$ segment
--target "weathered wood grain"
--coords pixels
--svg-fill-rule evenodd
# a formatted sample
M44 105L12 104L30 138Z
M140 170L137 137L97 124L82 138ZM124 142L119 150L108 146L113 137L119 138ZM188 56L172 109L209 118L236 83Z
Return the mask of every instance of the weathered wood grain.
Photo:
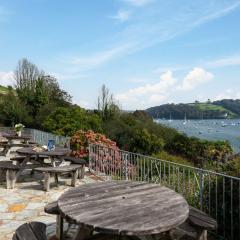
M25 147L27 148L22 148L17 150L17 153L25 155L36 155L34 156L42 155L52 157L62 157L70 153L71 151L70 149L66 148L62 148L56 147L54 151L45 151L37 152L33 150L33 147Z
M49 191L50 187L50 181L51 175L53 175L55 179L55 183L56 183L58 187L59 182L58 180L58 176L62 174L71 173L72 177L71 186L75 187L79 169L82 168L82 165L72 164L74 165L67 166L49 167L39 167L34 169L34 171L40 172L44 174L44 189L45 191Z
M50 167L40 167L33 169L36 171L40 172L57 173L66 173L70 172L69 173L77 170L82 167L81 165L73 164L72 165L66 166Z
M189 216L189 220L191 224L200 228L208 230L215 230L217 228L217 224L216 220L215 220L209 216L205 213L195 208L191 207L190 206Z
M44 223L38 222L29 222L31 223L26 223L20 226L16 231L12 239L13 240L47 240L46 230L46 226Z
M101 183L89 184L69 190L62 195L58 201L58 205L62 216L84 227L88 227L100 232L106 232L114 234L129 235L145 235L156 234L167 231L178 226L186 220L188 216L189 208L187 202L182 196L167 188L154 184L140 182L120 181L111 181Z

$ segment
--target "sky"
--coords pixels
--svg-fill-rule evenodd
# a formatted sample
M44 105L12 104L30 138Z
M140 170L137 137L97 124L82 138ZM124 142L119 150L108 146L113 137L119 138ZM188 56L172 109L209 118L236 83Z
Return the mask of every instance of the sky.
M142 109L167 103L173 103L215 100L226 98L240 99L240 0L104 0L0 0L0 85L14 84L13 73L18 61L23 58L27 58L41 69L57 78L61 87L69 92L73 97L73 102L85 108L96 109L98 96L103 83L107 86L122 109L129 110Z

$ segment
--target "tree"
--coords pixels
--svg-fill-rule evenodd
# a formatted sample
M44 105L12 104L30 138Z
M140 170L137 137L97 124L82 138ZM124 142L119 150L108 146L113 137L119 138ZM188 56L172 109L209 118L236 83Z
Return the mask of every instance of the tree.
M19 98L27 103L31 105L33 101L36 84L36 80L44 75L44 72L39 70L35 64L33 64L25 58L20 60L19 60L18 64L14 73L15 81L15 85Z
M9 91L6 95L2 95L0 101L0 122L7 126L13 126L17 123L21 122L25 125L31 124L31 117L30 117L28 112L24 105L16 95L14 91L15 90L9 90Z
M44 78L45 83L47 87L47 89L49 100L50 102L54 102L55 103L59 106L67 106L71 105L72 97L65 91L61 89L56 78L52 76L48 75L45 75Z
M56 134L68 136L72 136L75 132L79 130L85 130L83 131L90 130L90 129L97 132L101 132L102 131L101 126L101 120L99 116L99 115L93 113L89 113L85 110L81 108L78 106L74 106L72 107L59 107L46 118L43 124L44 129L48 131L52 132Z
M43 106L51 106L50 110L54 110L58 107L62 107L71 106L71 96L65 91L61 89L57 81L53 76L47 75L34 64L26 59L23 59L19 61L15 71L15 84L16 90L18 97L22 104L24 104L29 113L32 118L33 127L41 128L41 124L40 120L45 118L44 116L40 116L41 113L44 113L48 115L49 111L48 112L44 111L47 109Z
M119 112L119 108L118 104L114 101L114 98L112 94L110 94L110 92L108 88L104 85L102 85L102 87L100 91L100 94L98 98L98 110L103 120L106 120L112 117L118 112Z

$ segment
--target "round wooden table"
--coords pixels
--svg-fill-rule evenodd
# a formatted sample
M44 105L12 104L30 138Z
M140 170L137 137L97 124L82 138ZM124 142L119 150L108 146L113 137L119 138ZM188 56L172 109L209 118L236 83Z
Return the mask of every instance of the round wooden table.
M84 227L100 232L107 232L113 234L135 236L158 234L175 228L184 222L188 217L189 211L189 207L186 201L181 195L166 187L155 184L151 184L142 182L118 181L108 181L100 183L88 184L71 189L62 194L58 201L58 204L62 217L72 221Z
M64 148L56 147L54 150L50 151L43 151L37 152L33 150L35 148L31 147L25 147L27 148L22 148L17 150L17 153L24 155L37 155L35 156L42 155L52 157L61 157L66 155L72 151L68 148Z
M50 157L52 164L52 166L56 166L55 161L56 160L64 161L63 160L62 158L72 152L71 151L69 148L64 148L56 147L55 150L51 151L43 151L37 152L33 150L35 148L31 147L26 147L24 148L18 149L17 152L18 154L26 156L26 158L23 162L22 164L24 167L29 160L30 162L30 158L31 156L35 156L38 158L39 156L43 156Z
M27 143L31 138L31 136L29 135L23 134L20 136L16 135L18 134L12 133L3 133L2 136L6 138L10 141L17 140L24 141L22 142Z

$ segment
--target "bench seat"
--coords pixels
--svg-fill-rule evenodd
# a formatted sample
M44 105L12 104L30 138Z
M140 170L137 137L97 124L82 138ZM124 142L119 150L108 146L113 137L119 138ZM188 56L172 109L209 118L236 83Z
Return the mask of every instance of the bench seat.
M65 157L64 158L65 161L69 161L72 163L70 164L75 164L82 165L82 167L83 168L79 169L78 176L79 179L83 179L84 178L85 170L86 161L83 159L78 158L74 157L67 156Z
M17 172L19 171L19 167L18 167L15 165L10 161L1 161L0 164L0 174L1 178L5 173L6 179L6 185L7 189L12 189L16 186L15 185L17 178Z
M12 238L12 240L47 240L46 228L46 224L39 222L32 222L28 223L25 223L16 229L15 233Z
M58 177L59 175L68 174L70 173L72 176L71 186L75 187L79 169L82 169L83 165L73 164L72 165L66 166L48 167L39 167L34 169L34 171L40 172L44 174L44 189L45 191L49 191L50 187L50 179L52 175L55 177L55 181L57 184L58 186Z
M171 231L171 235L172 239L173 239L183 240L188 239L207 240L207 231L212 231L217 229L217 222L207 214L200 210L190 206L189 209L189 216L187 220L181 225L178 228ZM177 235L181 237L176 237Z

